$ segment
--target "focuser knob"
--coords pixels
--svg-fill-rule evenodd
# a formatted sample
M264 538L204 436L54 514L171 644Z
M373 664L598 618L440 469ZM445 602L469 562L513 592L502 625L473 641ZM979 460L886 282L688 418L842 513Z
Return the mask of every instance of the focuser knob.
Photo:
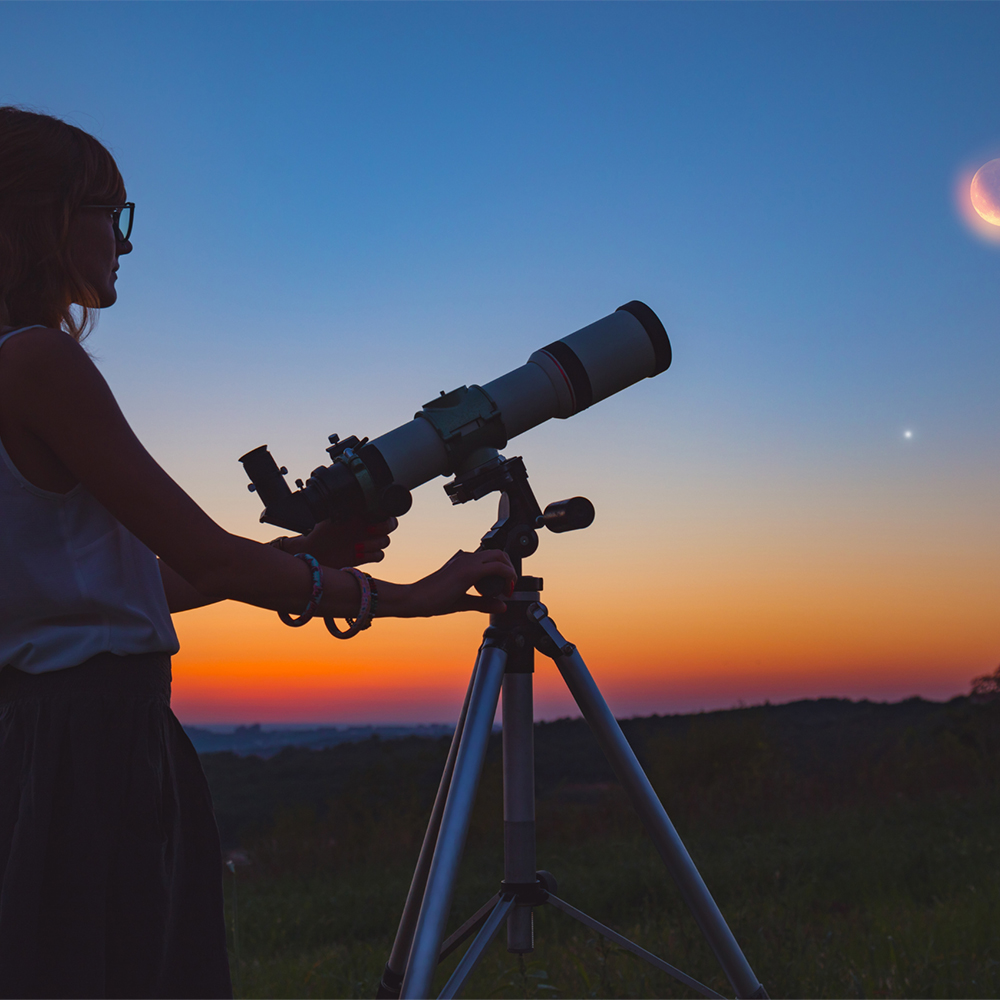
M408 512L412 505L412 495L406 487L398 483L392 483L383 490L380 500L380 510L388 516L399 517Z

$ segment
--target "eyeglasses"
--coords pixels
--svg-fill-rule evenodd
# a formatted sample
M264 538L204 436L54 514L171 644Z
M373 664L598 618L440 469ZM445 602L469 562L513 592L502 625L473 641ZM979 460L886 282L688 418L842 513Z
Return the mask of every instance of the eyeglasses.
M128 241L132 230L135 204L130 201L122 205L95 205L91 204L79 206L82 208L104 210L111 212L115 236L119 243Z

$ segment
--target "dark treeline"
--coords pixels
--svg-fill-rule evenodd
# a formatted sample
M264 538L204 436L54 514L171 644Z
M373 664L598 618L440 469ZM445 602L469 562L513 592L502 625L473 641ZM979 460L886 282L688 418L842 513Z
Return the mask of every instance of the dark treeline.
M241 755L272 756L287 746L314 750L325 749L345 743L357 742L375 737L383 739L394 739L412 735L434 738L451 734L452 728L444 725L319 727L303 729L269 728L265 730L260 724L238 726L232 731L219 732L195 726L184 726L185 731L199 754L230 751Z
M962 797L993 786L1000 777L1000 702L957 698L943 704L915 698L892 704L825 699L687 715L653 716L623 721L621 725L675 822L681 827L720 822L733 832L764 817L792 817L830 810L926 799L937 796ZM269 759L225 753L203 754L224 845L267 852L277 832L294 824L308 841L307 827L325 844L335 838L340 849L329 854L346 858L350 841L373 849L386 838L411 842L433 799L449 739L409 737L392 740L373 739L320 750L287 748ZM633 820L611 772L582 719L536 724L536 767L540 836L605 836ZM493 736L471 836L485 835L500 816L500 741Z

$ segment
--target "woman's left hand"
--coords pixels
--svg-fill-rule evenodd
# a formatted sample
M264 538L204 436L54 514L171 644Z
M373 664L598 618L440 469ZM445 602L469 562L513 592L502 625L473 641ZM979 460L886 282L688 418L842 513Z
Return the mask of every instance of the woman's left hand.
M390 543L389 535L398 525L398 520L391 516L388 520L374 524L367 524L359 519L343 522L321 521L307 534L283 539L278 547L292 554L300 552L312 554L322 565L339 568L379 562L385 558L385 550Z

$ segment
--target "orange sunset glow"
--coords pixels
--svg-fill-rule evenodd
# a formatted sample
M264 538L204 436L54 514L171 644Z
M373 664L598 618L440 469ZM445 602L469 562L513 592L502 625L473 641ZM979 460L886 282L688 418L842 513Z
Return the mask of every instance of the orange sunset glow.
M947 482L921 486L919 501L890 474L828 492L819 511L814 494L835 489L828 482L797 489L798 495L747 502L745 522L714 523L711 510L688 508L646 532L646 548L622 562L615 525L599 521L588 531L543 540L525 571L545 572L544 599L559 629L578 646L614 710L621 715L660 713L828 695L885 699L920 694L941 699L966 691L970 678L991 668L999 652L1000 610L995 551L980 542L993 515L986 502L967 501L960 521L935 514L950 502ZM175 617L182 648L175 660L174 704L184 722L448 722L457 717L485 620L471 613L434 620L383 620L351 642L337 642L317 621L300 630L285 629L273 614L227 603ZM437 546L427 540L433 523L415 512L416 523L399 527L395 555L378 573L405 578L411 566L432 562ZM539 655L536 668L537 714L543 719L577 714L553 663ZM633 510L635 521L654 521L652 508ZM592 586L592 567L609 585Z

